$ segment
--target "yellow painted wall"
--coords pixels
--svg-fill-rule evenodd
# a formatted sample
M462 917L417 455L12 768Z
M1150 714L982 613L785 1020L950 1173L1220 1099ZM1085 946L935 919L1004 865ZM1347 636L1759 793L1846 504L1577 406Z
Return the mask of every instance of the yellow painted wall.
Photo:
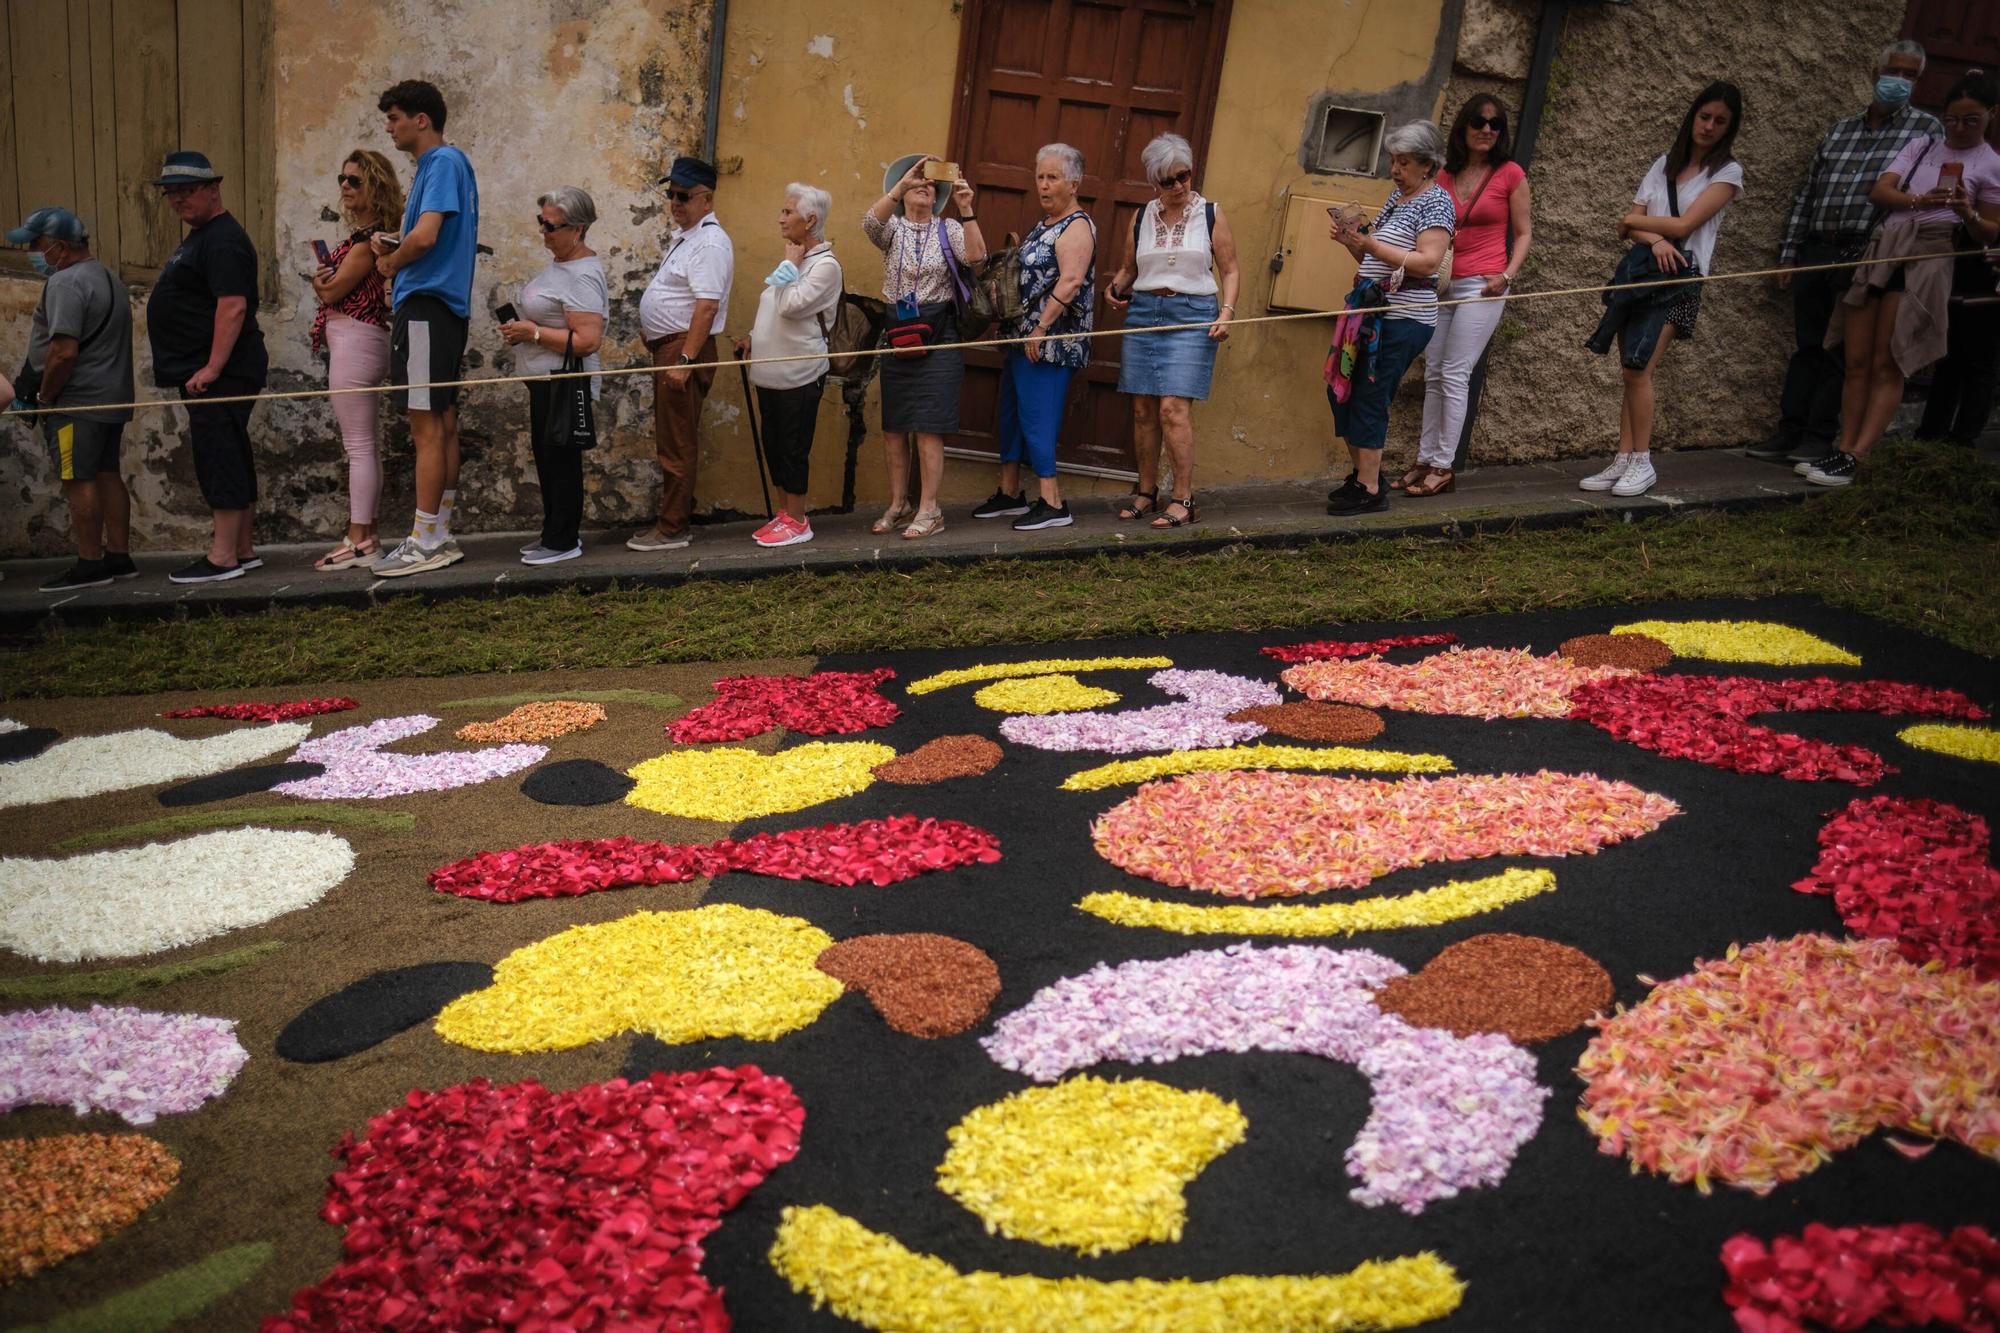
M872 0L832 0L810 7L783 0L731 0L718 154L726 174L717 209L737 242L738 273L730 317L732 331L750 326L762 278L782 255L774 220L787 181L803 180L831 191L834 201L829 231L853 289L879 294L881 262L860 232L858 216L877 196L886 163L909 151L946 152L961 21L951 0L911 0L890 8ZM1308 176L1297 165L1309 102L1325 90L1376 96L1421 79L1431 66L1445 0L1409 0L1396 6L1316 6L1309 24L1294 0L1235 0L1202 190L1228 212L1244 268L1238 315L1266 314L1287 191L1380 203L1390 189L1386 179ZM1315 475L1326 470L1332 435L1319 371L1328 335L1325 320L1242 328L1223 349L1212 399L1196 408L1198 486ZM749 510L761 508L739 381L732 375L711 396L700 502ZM847 420L831 381L813 453L812 504L838 503ZM886 498L876 402L872 391L856 489L864 508ZM946 500L977 500L991 491L993 469L982 461L947 460ZM1080 495L1121 493L1123 481L1065 475L1065 491ZM1100 255L1100 275L1108 276L1119 256Z

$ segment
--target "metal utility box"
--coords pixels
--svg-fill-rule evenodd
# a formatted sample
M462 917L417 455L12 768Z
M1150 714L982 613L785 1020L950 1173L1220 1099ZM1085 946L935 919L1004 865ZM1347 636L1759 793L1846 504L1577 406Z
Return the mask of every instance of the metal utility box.
M1357 264L1347 250L1328 237L1328 208L1361 204L1371 220L1393 187L1390 181L1357 178L1352 181L1310 181L1313 193L1287 191L1279 247L1271 261L1276 268L1268 306L1275 311L1337 310L1353 286Z

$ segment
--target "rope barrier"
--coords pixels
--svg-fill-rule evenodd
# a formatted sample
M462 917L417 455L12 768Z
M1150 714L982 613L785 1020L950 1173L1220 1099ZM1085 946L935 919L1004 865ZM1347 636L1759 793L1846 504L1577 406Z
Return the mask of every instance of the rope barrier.
M338 395L406 392L409 387L462 388L594 377L611 378L743 366L825 360L826 355L808 353L695 363L685 366L634 366L530 375L492 376L411 386L377 385L287 391L227 396L146 399L125 403L88 405L88 411L158 410L172 407L327 398ZM1662 285L1684 285L1749 279L1988 254L1985 248L1752 270L1725 274L1694 275ZM1497 297L1471 297L1437 300L1437 308L1495 301L1523 301L1596 294L1617 289L1613 283L1538 291L1508 291ZM1331 319L1342 315L1390 313L1395 307L1386 305L1272 314L1233 319L1229 327ZM1043 335L1043 343L1182 332L1213 327L1214 320L1131 329L1123 328ZM929 350L985 350L1024 345L1036 338L1002 338L929 345ZM861 359L897 355L898 349L879 346L840 354ZM63 411L57 408L0 411L0 419Z

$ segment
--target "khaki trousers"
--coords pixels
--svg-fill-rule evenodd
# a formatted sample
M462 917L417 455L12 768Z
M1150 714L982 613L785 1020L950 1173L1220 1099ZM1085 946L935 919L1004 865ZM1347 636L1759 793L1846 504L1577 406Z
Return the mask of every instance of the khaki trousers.
M700 413L715 374L713 367L693 370L678 386L665 374L655 375L655 452L663 472L658 531L669 536L684 536L690 528L698 466ZM687 335L682 332L646 341L656 367L677 367Z

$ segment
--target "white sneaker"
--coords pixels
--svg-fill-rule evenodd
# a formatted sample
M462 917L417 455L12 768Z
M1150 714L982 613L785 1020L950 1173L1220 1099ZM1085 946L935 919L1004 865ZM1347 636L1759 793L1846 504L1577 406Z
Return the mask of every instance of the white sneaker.
M1611 486L1611 493L1618 497L1632 497L1642 494L1656 484L1657 474L1649 458L1642 458L1634 454L1635 461L1627 465L1622 476Z
M526 556L546 549L538 539L518 548L521 555Z
M532 566L539 566L557 563L579 557L583 549L580 543L566 550L557 550L539 547L523 556L521 563Z
M462 558L462 552L447 549L452 543L443 543L436 547L424 548L413 538L407 538L390 553L374 564L372 571L378 578L394 578L442 569Z
M626 544L629 549L645 552L680 549L690 545L691 535L670 536L663 534L655 527L636 534L627 540Z
M1626 473L1632 455L1624 452L1616 453L1611 461L1603 470L1579 480L1580 489L1596 492L1611 490Z

